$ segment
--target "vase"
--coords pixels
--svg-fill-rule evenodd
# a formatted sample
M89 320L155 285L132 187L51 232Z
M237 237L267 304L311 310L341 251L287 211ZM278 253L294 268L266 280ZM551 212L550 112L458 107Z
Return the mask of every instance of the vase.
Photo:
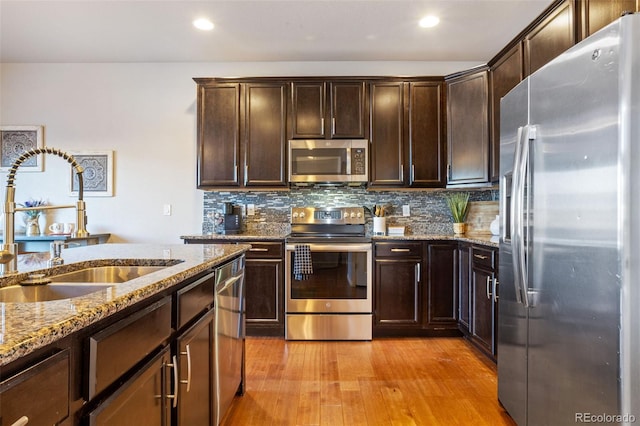
M454 234L459 235L464 234L466 229L466 224L464 223L453 223L453 226Z
M34 217L32 218L27 218L25 223L26 227L25 234L28 236L39 236L41 232L40 231L40 227L38 217Z

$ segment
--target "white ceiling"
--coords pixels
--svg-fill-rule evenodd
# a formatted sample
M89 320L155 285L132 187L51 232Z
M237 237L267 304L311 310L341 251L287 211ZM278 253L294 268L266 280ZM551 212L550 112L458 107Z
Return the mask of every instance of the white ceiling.
M486 63L547 7L553 0L256 0L204 1L110 0L104 1L82 0L62 1L0 0L0 62L7 63L177 62L336 61L465 61ZM195 31L191 23L194 18L208 16L215 24L215 30L208 32ZM435 29L423 29L418 26L419 19L428 14L438 15L442 22Z

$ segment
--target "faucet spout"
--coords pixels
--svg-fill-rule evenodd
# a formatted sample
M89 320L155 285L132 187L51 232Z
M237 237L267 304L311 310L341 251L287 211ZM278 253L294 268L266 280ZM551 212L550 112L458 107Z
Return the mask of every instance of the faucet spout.
M7 176L6 193L4 207L4 220L5 224L4 235L4 239L0 253L0 271L2 275L12 274L17 272L17 261L18 247L15 241L15 212L22 209L16 209L15 196L15 179L18 168L28 159L33 156L41 154L46 154L55 155L67 160L75 170L78 180L78 199L76 205L76 229L75 236L80 237L85 237L89 235L86 229L87 218L86 213L85 203L83 199L83 168L72 155L56 148L48 147L37 148L26 151L17 158L12 165ZM74 207L75 206L47 206L46 209ZM29 209L44 209L35 207Z

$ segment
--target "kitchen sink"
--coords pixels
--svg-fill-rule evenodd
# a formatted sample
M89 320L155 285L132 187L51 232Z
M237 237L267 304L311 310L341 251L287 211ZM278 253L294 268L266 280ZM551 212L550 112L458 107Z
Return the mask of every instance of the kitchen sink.
M101 266L97 267L92 267L70 272L46 277L53 283L107 283L111 284L122 283L165 268L167 266Z
M14 285L0 288L0 303L25 303L42 302L79 297L111 287L111 285L105 284L65 284L59 283L57 284L51 284L30 286Z

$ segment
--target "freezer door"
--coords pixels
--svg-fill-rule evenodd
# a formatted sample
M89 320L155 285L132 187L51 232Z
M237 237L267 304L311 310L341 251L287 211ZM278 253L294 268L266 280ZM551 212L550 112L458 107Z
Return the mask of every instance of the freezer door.
M498 302L498 396L501 403L520 426L526 424L527 368L527 310L521 302L521 296L515 279L512 242L512 228L517 219L512 208L514 202L513 181L517 150L520 158L521 149L517 149L528 123L528 88L529 82L527 78L506 95L501 101L500 188L500 211L499 274L500 290Z
M590 413L620 415L619 337L621 265L618 240L620 211L619 195L620 159L619 139L620 49L618 44L619 26L614 24L570 49L530 77L530 122L536 129L536 137L530 144L532 195L531 254L528 289L530 303L528 341L528 425L574 425Z

